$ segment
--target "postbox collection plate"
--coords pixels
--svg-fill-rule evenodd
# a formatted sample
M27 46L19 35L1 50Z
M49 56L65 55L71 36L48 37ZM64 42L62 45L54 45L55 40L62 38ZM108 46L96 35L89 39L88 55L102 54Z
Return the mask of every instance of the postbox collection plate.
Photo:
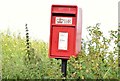
M59 37L58 46L58 50L67 50L68 48L68 33L66 32L59 32Z

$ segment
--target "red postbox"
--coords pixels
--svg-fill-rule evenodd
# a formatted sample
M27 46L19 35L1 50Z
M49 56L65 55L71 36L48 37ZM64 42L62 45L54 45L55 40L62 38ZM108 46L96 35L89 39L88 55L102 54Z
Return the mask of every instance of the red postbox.
M81 8L76 7L78 6L72 5L52 5L51 10L51 16L50 29L50 33L49 50L49 56L50 58L54 58L69 59L70 57L71 56L75 56L75 58L80 51L81 49L81 41L82 25L82 13Z

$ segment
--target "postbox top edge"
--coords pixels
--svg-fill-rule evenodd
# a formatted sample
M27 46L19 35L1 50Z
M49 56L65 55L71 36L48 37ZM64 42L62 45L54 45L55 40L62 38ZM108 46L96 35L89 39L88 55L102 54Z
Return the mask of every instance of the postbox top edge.
M79 6L75 5L65 5L57 4L59 5L55 4L52 4L52 7L76 7L77 8Z

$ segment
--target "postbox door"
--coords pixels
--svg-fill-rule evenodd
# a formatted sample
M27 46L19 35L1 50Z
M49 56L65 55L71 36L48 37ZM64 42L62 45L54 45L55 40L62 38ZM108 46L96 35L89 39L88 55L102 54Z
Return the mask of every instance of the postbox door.
M75 28L69 27L58 27L54 26L52 32L52 40L51 44L52 42L51 47L51 55L61 57L66 56L70 56L74 54L75 50Z

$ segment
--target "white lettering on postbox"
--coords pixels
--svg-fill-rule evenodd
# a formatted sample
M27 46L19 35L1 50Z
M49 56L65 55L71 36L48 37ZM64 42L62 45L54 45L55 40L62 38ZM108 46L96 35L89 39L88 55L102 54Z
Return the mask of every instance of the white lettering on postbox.
M72 24L72 18L64 17L56 17L56 21L55 19L56 24Z
M58 47L59 50L67 50L68 48L68 33L66 32L59 32L59 36Z

